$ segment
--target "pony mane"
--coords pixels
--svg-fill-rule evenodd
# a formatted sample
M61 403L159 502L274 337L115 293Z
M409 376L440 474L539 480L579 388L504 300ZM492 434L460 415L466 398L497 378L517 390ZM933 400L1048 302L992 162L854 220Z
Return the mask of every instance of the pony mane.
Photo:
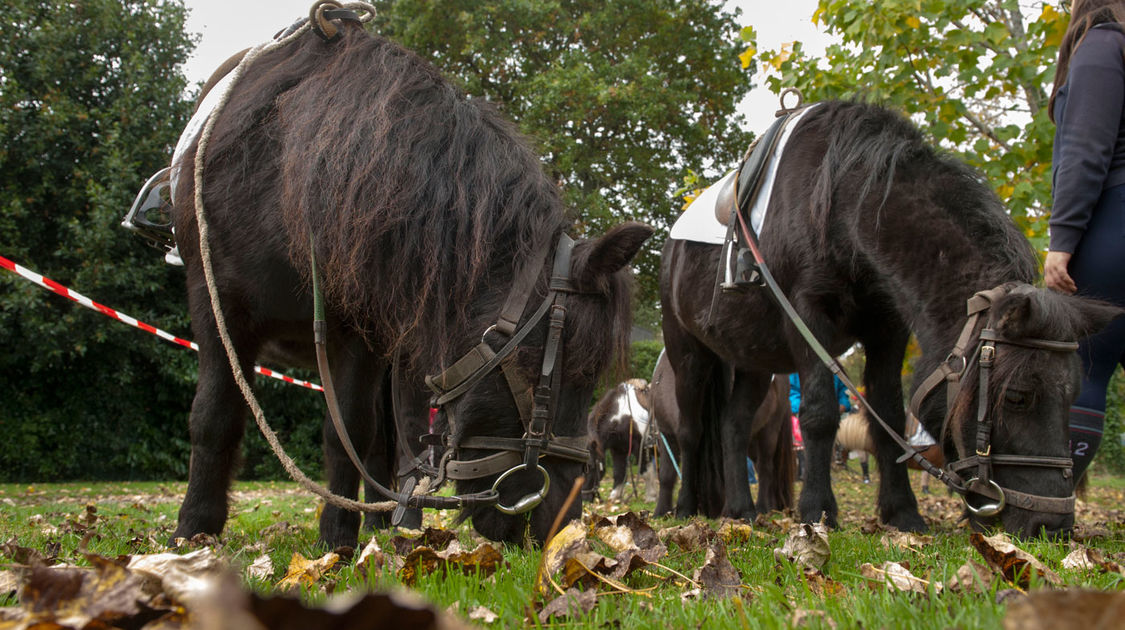
M970 239L978 243L987 258L995 262L992 270L997 278L1032 283L1039 268L1030 245L1011 220L1003 204L988 185L983 175L954 157L934 149L911 121L899 113L883 107L859 102L827 101L808 115L805 129L813 129L828 145L814 177L811 208L814 223L822 245L827 242L831 217L840 185L860 173L864 175L855 203L855 223L860 221L868 197L877 193L882 197L874 207L876 225L895 184L905 182L928 189L931 199L952 217ZM835 212L852 210L836 208Z
M556 185L547 177L525 138L489 102L470 98L447 82L430 63L388 40L349 25L332 44L310 36L263 56L244 78L222 117L223 134L217 134L208 158L231 148L246 130L261 130L275 143L282 187L279 212L283 213L292 264L298 270L308 270L311 237L329 311L356 327L376 350L389 354L396 351L414 367L421 360L443 362L471 321L493 307L524 260L563 231L568 221ZM235 183L241 173L226 175Z

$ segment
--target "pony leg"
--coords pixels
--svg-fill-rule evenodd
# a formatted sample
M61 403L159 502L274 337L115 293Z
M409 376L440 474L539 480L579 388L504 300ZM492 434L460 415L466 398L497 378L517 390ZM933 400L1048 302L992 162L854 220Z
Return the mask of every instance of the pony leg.
M384 366L380 364L360 340L352 337L330 347L331 369L339 401L340 411L346 430L362 461L376 466L368 468L370 474L383 484L389 482L387 451L384 444L377 444L375 440L376 427L374 405L382 391ZM359 472L348 457L329 415L326 412L323 429L324 466L328 489L335 494L351 499L357 499L361 477ZM361 514L326 504L321 514L319 542L330 548L357 545ZM373 385L376 389L375 398L370 391ZM370 454L377 454L373 460ZM338 332L336 338L343 336Z
M672 511L672 495L677 479L675 467L671 462L676 453L670 453L663 440L658 437L659 460L658 467L659 491L654 510L654 516L662 516L668 514ZM669 441L669 445L675 442L674 435Z
M240 452L240 445L249 409L234 379L227 356L215 329L208 302L204 302L207 315L193 317L193 330L199 345L199 376L189 422L191 447L188 487L178 516L178 525L171 538L190 538L200 533L216 535L222 533L228 514L228 494ZM253 366L257 351L244 331L232 327L230 331L246 378L253 382ZM232 326L243 318L231 318L227 321Z
M747 453L749 446L754 414L764 399L770 380L769 375L762 375L736 370L732 393L724 409L721 424L723 467L725 494L725 502L722 515L731 518L753 520L757 513L748 482Z
M888 335L885 330L864 343L866 354L864 381L866 385L868 402L890 427L901 435L906 427L900 371L908 337L904 327L895 334ZM876 460L879 472L878 507L880 520L903 531L927 531L927 525L918 510L917 502L909 480L906 464L896 462L901 450L888 433L872 420L867 427L876 447Z
M626 452L617 448L612 448L610 452L613 463L613 488L610 494L610 501L615 501L620 500L625 493L625 486L627 473L630 461Z
M799 421L804 443L806 463L805 480L798 504L800 515L803 522L815 523L824 518L827 525L834 528L838 526L837 515L837 504L831 486L830 467L835 436L839 425L839 412L835 394L833 375L828 368L818 363L812 369L800 372L801 390L802 395Z

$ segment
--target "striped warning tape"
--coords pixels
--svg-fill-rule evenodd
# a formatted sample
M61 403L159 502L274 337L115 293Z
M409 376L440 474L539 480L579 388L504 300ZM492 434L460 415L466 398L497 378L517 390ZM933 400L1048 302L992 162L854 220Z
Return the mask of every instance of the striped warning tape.
M90 299L54 281L17 264L0 255L0 266L31 282L118 321L155 335L167 341L198 352L198 345L191 341L178 337ZM256 373L285 382L317 391L324 391L320 385L288 376L261 366L255 366Z

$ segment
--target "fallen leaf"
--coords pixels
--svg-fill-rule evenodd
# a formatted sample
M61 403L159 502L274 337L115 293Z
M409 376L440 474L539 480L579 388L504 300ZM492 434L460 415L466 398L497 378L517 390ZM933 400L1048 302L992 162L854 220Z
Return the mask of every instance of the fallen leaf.
M803 627L816 624L820 628L822 623L829 628L834 630L837 626L834 620L828 616L827 612L820 610L796 609L790 619L789 627Z
M388 555L384 553L377 540L374 536L362 550L356 563L356 570L361 576L366 577L382 570L388 563Z
M469 612L468 617L471 620L490 624L498 620L498 615L484 606L480 605Z
M738 595L742 584L741 576L738 571L729 561L725 544L720 541L716 541L709 546L703 566L696 570L692 580L700 584L701 596L705 599L715 597L725 597Z
M299 553L294 552L285 576L276 585L277 589L285 590L298 588L302 585L310 586L320 579L330 569L338 562L339 558L337 554L330 552L316 560L309 560Z
M420 547L413 550L403 560L403 566L397 574L404 584L411 585L421 576L440 570L444 572L454 568L467 575L478 574L483 577L491 576L503 563L503 558L499 551L489 543L483 543L469 552L462 550L459 545L451 544L446 550L439 552L427 547Z
M1083 570L1092 570L1096 569L1102 572L1122 573L1122 567L1114 561L1105 560L1104 553L1099 550L1086 547L1080 544L1071 542L1072 551L1062 560L1061 566L1068 569Z
M717 533L719 538L728 545L737 545L748 542L753 538L762 538L766 536L762 533L755 531L749 522L741 520L723 519Z
M970 543L984 558L989 565L1006 580L1025 590L1030 586L1032 571L1041 579L1053 585L1061 585L1062 581L1056 574L1031 555L1015 546L1003 532L990 537L974 532L970 537Z
M667 544L675 544L683 551L693 551L705 548L717 537L717 533L707 524L699 520L693 520L686 525L672 527L663 529L658 532L658 537Z
M586 529L582 522L576 519L571 521L561 530L544 546L541 563L542 569L537 587L540 593L545 595L554 591L549 578L565 567L568 560L582 553L587 553L591 552L586 535Z
M898 549L918 553L922 552L925 547L932 544L934 539L932 536L894 530L885 533L881 539L883 546L889 549Z
M127 568L135 574L159 581L162 591L174 596L181 602L190 603L207 598L218 585L220 576L227 574L229 570L225 562L211 548L204 548L185 555L170 553L132 556L128 561Z
M272 579L274 571L274 567L271 559L268 554L262 554L257 558L247 567L246 572L247 577L264 581Z
M990 568L974 561L970 560L960 567L953 578L948 582L947 587L953 592L976 593L984 593L990 589L994 575Z
M330 628L336 630L359 630L371 628L391 628L397 630L468 630L470 626L450 615L437 610L417 595L404 590L386 594L368 594L354 592L333 596L320 608L308 608L298 597L264 597L251 593L247 606L257 624L265 628ZM241 627L230 625L221 625L216 627Z
M667 549L653 529L632 511L618 516L600 519L593 524L593 534L608 545L616 552L622 553L631 552L648 563L656 563L666 555Z
M845 593L847 589L844 585L830 578L820 570L805 568L803 572L804 573L805 581L811 592L815 595L822 598L824 597L840 595Z
M928 581L914 576L907 567L897 562L888 561L877 567L868 562L860 566L860 574L867 579L870 584L885 586L888 590L924 594L928 593L927 587L929 583ZM934 589L939 591L937 583Z
M824 523L811 524L801 523L794 526L790 531L782 547L774 549L774 555L777 560L785 560L814 569L822 569L830 559L830 552L827 527Z
M421 547L427 547L436 551L444 550L457 536L455 532L448 530L428 527L419 535L415 536L397 535L390 539L389 543L398 555L405 556L415 549Z
M1125 593L1118 591L1109 592L1079 589L1051 590L1044 589L1035 591L1009 604L1003 623L1006 630L1048 630L1090 628L1120 628L1125 617Z
M757 515L754 521L754 526L777 533L786 532L793 528L797 521L787 513L775 511L768 514L761 514Z
M596 593L593 589L582 591L571 587L563 594L549 602L538 614L540 623L546 623L553 618L561 620L569 617L574 618L590 612L596 604Z
M0 571L0 599L2 599L10 594L14 594L18 589L20 581L15 572L9 571Z
M53 564L58 559L55 557L49 557L35 549L19 546L15 537L0 545L0 552L12 560L13 563L26 566L43 566Z

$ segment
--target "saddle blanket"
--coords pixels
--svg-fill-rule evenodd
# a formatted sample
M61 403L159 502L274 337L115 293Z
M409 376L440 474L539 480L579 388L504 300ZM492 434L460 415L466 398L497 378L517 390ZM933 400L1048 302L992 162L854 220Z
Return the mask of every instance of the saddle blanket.
M181 165L185 154L188 148L200 135L206 123L227 91L232 79L234 71L228 73L208 92L187 124L178 141L173 154L169 179L171 199L175 199Z
M698 196L684 211L672 227L669 237L673 239L720 245L725 243L728 228L716 219L716 207L720 192L737 174L737 170L733 170ZM774 150L768 159L764 172L760 192L749 210L751 225L755 233L760 236L778 170L777 166L792 131L806 114L817 106L813 105L793 116L782 131Z

